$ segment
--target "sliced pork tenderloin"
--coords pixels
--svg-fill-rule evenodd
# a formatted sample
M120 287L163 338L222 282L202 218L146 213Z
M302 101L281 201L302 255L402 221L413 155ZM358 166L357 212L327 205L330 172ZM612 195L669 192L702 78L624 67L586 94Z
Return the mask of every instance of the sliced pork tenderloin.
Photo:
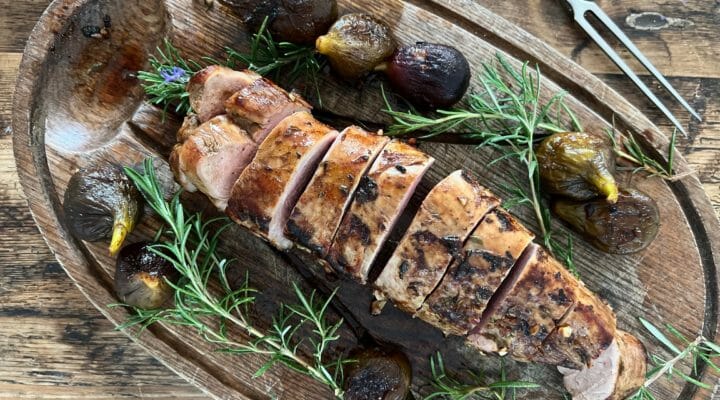
M616 330L616 318L610 307L591 292L581 282L576 289L576 299L569 312L556 325L556 329L543 341L539 362L579 369L588 366L592 360L596 358L610 345L614 338Z
M515 263L527 246L532 242L534 235L518 221L503 209L497 208L488 213L468 238L459 257L452 263L442 281L435 290L427 299L417 314L419 318L441 329L446 334L465 335L480 322L482 314L493 295L507 276Z
M280 122L260 145L255 157L245 170L239 176L233 187L226 212L235 221L260 236L266 238L280 250L290 249L292 242L284 235L284 229L291 211L300 195L315 171L320 161L337 136L338 132L314 119L310 113L304 111L293 114Z
M557 367L564 376L563 381L566 388L571 395L573 400L622 400L637 391L644 382L647 368L647 356L643 345L638 339L626 332L618 330L615 338L608 347L597 358L593 360L590 366L580 370Z
M198 190L207 195L216 207L221 210L225 209L234 183L240 174L250 162L255 154L257 146L247 133L229 120L224 114L215 117L200 125L192 128L197 121L189 121L183 125L178 135L184 138L183 142L175 145L169 159L169 162L177 180L185 189L191 192Z
M459 170L454 172L437 184L428 194L393 254L374 284L378 300L389 298L399 309L413 313L421 307L425 299L433 290L440 281L454 256L458 255L467 237L487 212L498 205L500 200L483 187L465 171Z
M360 181L388 141L387 137L371 134L356 126L352 126L345 129L339 136L320 163L316 172L295 206L287 223L285 233L289 238L321 258L326 256L338 227Z
M562 320L576 302L579 283L562 265L539 246L531 244L517 263L506 280L492 298L479 324L469 332L468 342L483 351L510 355L515 360L541 362L541 348L544 341L556 327L556 321Z
M225 110L239 125L248 131L257 143L262 142L272 129L281 121L288 116L296 112L311 110L311 106L299 96L287 92L272 82L257 75L257 79L248 85L242 87L226 99L225 104Z
M434 162L433 158L413 147L400 141L392 140L383 149L366 175L361 178L357 188L350 208L345 214L336 234L326 260L337 271L353 278L364 284L367 280L370 267L425 173Z
M191 107L196 114L200 122L204 122L215 116L225 113L225 102L234 93L250 85L262 76L248 70L240 71L236 71L226 67L218 65L213 65L205 68L194 74L189 81L187 86L187 90Z

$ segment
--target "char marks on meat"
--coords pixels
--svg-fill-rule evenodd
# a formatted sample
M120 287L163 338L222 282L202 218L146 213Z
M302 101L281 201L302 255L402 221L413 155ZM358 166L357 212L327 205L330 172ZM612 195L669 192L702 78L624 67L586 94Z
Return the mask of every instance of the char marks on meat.
M322 160L312 179L293 210L286 226L286 233L289 238L322 258L326 256L343 215L348 208L353 195L360 181L389 139L387 137L371 134L358 127L352 126L343 131Z
M498 205L500 201L464 171L458 169L435 186L426 197L404 236L374 285L379 293L378 297L391 299L397 307L407 312L413 313L420 308L427 295L431 293L443 276L453 257L459 253L466 238L487 212Z
M229 97L225 103L225 109L228 115L235 120L238 124L249 132L253 139L258 143L262 142L272 129L281 121L288 116L296 112L311 110L311 106L299 96L287 92L272 82L258 75L252 83L241 88Z
M412 146L393 140L386 145L368 172L359 182L352 204L343 218L327 257L329 264L337 271L365 283L371 265L396 222L426 171L435 160Z
M247 70L243 71L236 71L226 67L217 65L213 65L205 68L199 71L192 76L187 86L187 90L189 94L189 101L200 122L204 122L215 116L225 113L225 101L234 93L252 84L257 80L261 78L258 74Z
M292 242L285 237L284 228L292 208L314 172L320 160L337 136L337 132L314 119L309 112L298 112L282 120L271 132L259 147L256 156L235 182L227 209L227 214L235 221L268 240L279 249L286 250L292 246Z
M170 164L177 180L185 189L192 192L197 189L206 194L218 209L225 210L234 183L240 174L250 162L257 149L255 142L250 138L246 132L233 123L223 114L212 118L206 122L197 126L197 119L193 117L188 117L178 135L182 142L175 145L170 156Z
M465 335L480 322L482 314L493 295L507 276L518 258L535 237L513 217L501 208L496 208L488 213L468 238L459 256L451 265L442 281L435 290L427 299L416 315L423 320L443 330L446 334Z

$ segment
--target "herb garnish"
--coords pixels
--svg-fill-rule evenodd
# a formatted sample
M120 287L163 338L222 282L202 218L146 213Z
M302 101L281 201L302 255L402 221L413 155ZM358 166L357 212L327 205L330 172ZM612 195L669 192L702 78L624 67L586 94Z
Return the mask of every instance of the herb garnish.
M676 141L677 129L675 129L671 135L668 147L667 163L664 165L648 155L632 134L623 134L614 129L608 129L606 132L611 141L615 154L621 159L628 161L637 166L632 169L632 173L644 172L650 176L656 176L669 181L674 181L679 180L687 176L694 174L694 170L681 174L676 174L674 170L674 154L676 150Z
M289 42L276 42L267 29L267 17L257 32L252 37L249 53L243 53L230 48L225 49L227 58L224 63L206 56L203 60L215 64L225 65L231 68L247 68L263 76L273 74L275 81L282 80L285 85L292 85L298 78L305 78L314 86L320 103L318 75L325 64L324 58L317 54L312 46L297 45ZM186 86L192 75L205 66L195 61L184 59L170 41L165 39L163 48L157 47L158 56L150 57L151 71L138 71L137 76L150 100L154 104L163 106L165 112L171 104L175 106L174 112L184 116L192 111Z
M475 374L471 373L475 382L474 384L464 384L451 377L446 373L443 360L441 354L438 352L435 357L430 357L430 365L433 378L432 384L435 390L434 392L424 398L424 400L440 399L457 400L467 400L473 398L504 400L509 392L514 399L516 389L524 389L539 388L540 385L530 382L507 380L504 359L501 360L500 378L496 381L487 383L484 376L479 376Z
M171 262L181 276L177 283L168 282L175 290L174 305L167 309L148 310L134 309L135 314L119 328L138 326L141 330L156 322L194 327L206 340L216 345L220 351L237 354L259 354L268 356L267 362L254 374L259 377L275 364L281 364L308 376L329 387L337 398L342 398L343 365L354 361L340 357L328 360L327 350L339 337L337 333L343 321L329 322L326 316L326 312L332 298L321 301L314 291L308 297L294 284L294 289L299 305L283 305L268 331L264 332L254 326L249 316L249 307L254 303L256 290L250 288L247 277L239 289L231 289L226 272L229 261L219 256L216 250L220 234L232 223L225 217L204 221L200 213L187 214L179 199L180 191L169 202L165 200L163 193L154 173L152 160L146 159L143 174L128 167L125 171L167 227L161 231L161 242L151 246L151 250ZM228 328L231 324L250 335L251 340L246 343L236 342L228 336ZM217 276L220 285L221 295L210 290L212 276ZM312 355L308 359L298 353L300 345L309 345ZM312 328L312 333L301 338L297 334L302 327ZM220 229L213 228L218 223L224 224Z
M712 361L720 357L720 346L700 335L692 341L689 340L670 324L666 324L665 328L676 340L682 343L683 349L678 348L659 328L643 318L639 318L640 323L644 326L655 339L674 355L671 359L667 360L656 354L650 355L650 363L654 366L647 373L646 380L639 390L634 393L628 400L657 400L648 388L663 375L670 379L676 376L687 382L700 388L711 389L711 387L676 368L676 364L691 357L692 373L697 373L698 365L704 363L719 373L720 367Z
M417 139L428 139L443 133L452 134L457 128L470 133L455 133L481 147L489 146L500 151L503 155L493 162L516 158L525 168L525 177L515 180L517 184L509 188L513 196L508 204L529 206L534 214L545 246L557 257L563 260L570 271L577 275L573 259L572 240L570 235L566 233L567 241L557 241L558 232L552 227L549 209L541 198L541 187L538 163L533 146L548 134L568 131L567 125L572 125L575 130L582 131L580 123L564 101L565 92L556 93L543 106L540 101L542 87L539 68L532 71L526 61L520 70L515 68L498 53L497 58L501 70L490 64L482 64L483 71L479 78L480 92L468 94L467 107L450 110L437 110L433 116L420 115L412 109L406 112L393 110L386 100L386 111L395 121L387 130L387 135L405 136L422 133Z

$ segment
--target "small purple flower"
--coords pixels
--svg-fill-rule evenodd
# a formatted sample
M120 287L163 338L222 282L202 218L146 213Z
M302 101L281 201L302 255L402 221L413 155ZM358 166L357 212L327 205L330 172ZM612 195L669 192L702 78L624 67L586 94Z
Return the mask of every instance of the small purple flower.
M169 83L174 82L182 78L186 75L186 71L180 67L174 66L171 68L165 68L160 70L160 74L164 79L164 83Z

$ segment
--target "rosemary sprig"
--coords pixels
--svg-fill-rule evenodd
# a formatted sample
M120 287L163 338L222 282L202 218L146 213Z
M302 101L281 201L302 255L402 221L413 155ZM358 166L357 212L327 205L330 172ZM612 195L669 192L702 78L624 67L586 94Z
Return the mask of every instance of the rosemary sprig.
M613 128L606 131L614 150L615 154L620 158L630 162L636 166L632 169L632 173L643 172L651 176L656 176L669 181L675 181L694 173L692 172L677 175L674 170L674 154L676 150L676 142L677 130L673 130L668 147L668 162L664 165L648 155L634 136L630 134L622 134Z
M504 400L509 393L513 399L517 389L528 389L541 387L537 384L530 382L507 380L506 372L504 363L501 365L500 376L498 380L493 382L487 383L483 377L471 373L475 382L474 384L464 384L447 374L441 354L438 352L435 357L430 358L431 371L433 378L432 384L435 390L434 392L424 398L424 400L440 399L453 400L487 399Z
M191 111L191 107L189 103L189 95L186 90L186 86L191 76L203 67L200 64L191 60L187 60L180 56L179 51L173 46L169 40L165 39L162 47L157 48L158 56L151 56L150 61L151 71L138 71L137 78L143 82L142 86L145 92L149 97L152 104L162 105L165 112L172 105L176 106L174 112L184 115Z
M542 106L540 99L542 87L539 69L532 71L526 62L519 71L509 64L501 55L496 55L500 69L490 64L483 64L483 71L479 78L481 90L468 96L467 107L450 110L438 110L434 116L420 115L412 109L406 112L393 110L386 100L386 111L394 120L386 134L409 136L424 131L417 139L428 139L443 133L453 133L458 127L469 133L456 133L476 143L478 147L488 146L498 150L503 154L495 162L507 159L515 159L525 167L524 183L513 188L513 204L527 205L532 209L545 245L555 255L564 260L569 270L577 275L572 254L572 240L562 241L556 239L557 233L552 227L549 210L542 200L538 161L533 147L547 134L567 131L570 124L578 131L582 130L580 123L564 101L565 92L556 93Z
M720 356L720 346L700 335L691 341L670 324L665 325L667 332L685 347L681 351L667 335L654 325L643 318L638 318L641 323L656 340L672 353L673 357L667 360L656 354L650 355L650 361L653 366L648 372L645 383L627 400L656 400L649 388L654 382L663 377L670 379L677 377L700 388L711 389L709 385L699 381L676 367L678 363L690 358L693 372L697 373L699 364L703 363L720 373L720 367L712 361Z
M230 48L226 48L227 58L227 65L232 68L243 67L254 71L263 76L273 74L273 79L278 81L282 78L284 84L291 85L299 78L305 77L313 84L319 96L318 74L325 65L325 61L315 50L313 46L296 44L282 41L276 42L267 28L267 16L258 30L252 37L249 53L242 53Z
M125 171L143 194L151 208L158 214L166 226L163 242L151 246L152 250L172 263L181 276L177 283L168 282L175 290L174 305L167 309L151 310L135 309L135 314L121 327L138 326L141 330L156 322L162 322L193 327L208 341L217 346L220 351L236 354L259 354L268 356L267 362L254 374L259 377L275 364L281 364L308 376L329 387L337 398L343 398L342 377L343 365L353 361L339 357L328 361L327 349L339 338L338 331L344 321L328 322L326 312L333 296L322 302L314 292L307 296L294 284L294 290L298 300L298 305L283 305L268 331L264 332L254 326L249 316L249 307L254 303L256 291L249 286L247 277L239 289L231 289L226 273L229 260L219 257L216 251L220 234L231 223L225 218L204 221L199 213L188 215L179 200L179 192L168 202L165 198L153 170L152 160L147 159L144 165L145 171L141 173L127 167ZM228 335L228 328L232 324L248 334L252 339L246 343L232 340ZM216 295L209 288L212 276L217 276L221 289L221 294ZM299 354L300 345L309 345L313 355L308 359ZM312 330L312 334L299 337L298 330L307 326ZM218 223L224 223L223 227L217 230L213 227Z

